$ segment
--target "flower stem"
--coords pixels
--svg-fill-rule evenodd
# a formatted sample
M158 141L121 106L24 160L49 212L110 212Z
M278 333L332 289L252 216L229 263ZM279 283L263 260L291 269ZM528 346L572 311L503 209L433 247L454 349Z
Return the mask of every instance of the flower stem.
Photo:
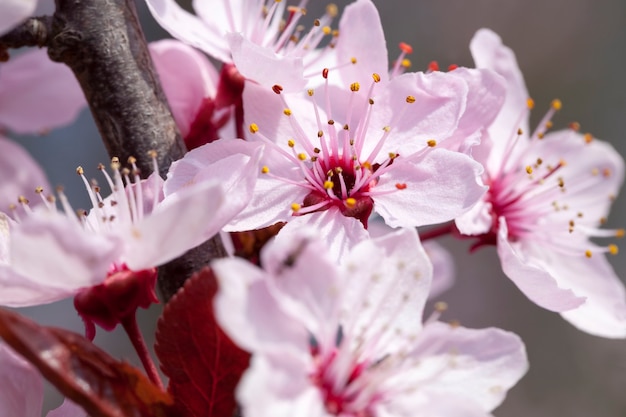
M132 314L121 320L121 323L129 338L139 357L150 380L162 390L165 390L162 382L155 365L148 350L141 332L138 327L135 314Z
M434 227L424 231L419 231L419 237L422 242L442 236L453 233L455 229L455 225L454 222L449 222L442 225Z

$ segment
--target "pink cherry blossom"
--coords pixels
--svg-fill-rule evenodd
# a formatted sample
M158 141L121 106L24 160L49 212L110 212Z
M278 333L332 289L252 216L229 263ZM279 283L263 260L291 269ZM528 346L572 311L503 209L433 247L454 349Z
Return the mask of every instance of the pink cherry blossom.
M257 229L279 222L289 222L278 235L288 239L291 233L306 224L321 226L339 258L344 250L366 236L368 218L374 210L392 227L414 227L451 220L472 206L483 195L484 187L475 180L482 172L482 167L467 155L445 149L448 138L454 137L464 116L469 89L468 84L463 78L442 73L423 74L419 73L404 74L380 86L377 73L371 76L369 85L352 84L339 88L326 84L302 95L281 93L279 85L273 91L248 82L244 91L245 118L251 132L249 139L266 144L260 176L251 203L227 228L232 231ZM329 71L323 71L323 78L333 77ZM473 123L480 125L482 119L476 118Z
M264 271L236 258L215 261L212 265L220 284L215 304L218 322L236 343L253 354L250 368L244 375L236 393L244 414L251 417L270 415L279 416L301 415L316 416L485 416L502 402L506 393L527 370L527 362L523 344L517 336L495 328L476 330L449 325L438 321L435 314L423 324L421 316L431 283L432 268L414 229L405 229L371 240L363 241L344 257L339 267L325 242L316 238L311 229L298 233L291 242L275 241L262 252Z
M513 52L503 45L499 37L491 31L483 29L472 39L471 48L477 67L494 69L507 80L507 98L501 113L489 128L490 141L481 143L477 157L482 159L486 168L484 179L490 190L471 211L457 219L457 226L463 234L478 236L478 244L495 243L505 274L533 301L544 308L561 313L564 318L582 330L596 335L608 337L626 337L626 295L624 287L604 256L606 252L616 253L616 245L601 246L591 241L592 237L623 236L623 230L604 230L599 227L605 222L610 205L624 179L624 161L609 144L572 129L546 133L552 116L562 105L556 99L534 133L529 130L529 113L534 103L530 100Z
M38 164L18 145L5 138L3 134L6 130L22 134L41 134L50 129L63 126L73 121L86 104L82 91L71 71L65 65L52 62L47 55L46 49L29 51L13 57L7 63L0 63L0 179L0 211L7 211L10 204L15 204L20 195L35 202L35 188L39 186L49 188L47 180ZM0 8L13 4L9 2Z
M3 0L0 4L0 36L19 24L33 14L37 6L38 0Z
M317 19L310 31L303 31L299 24L300 19L306 12L306 0L299 2L297 6L289 5L287 1L233 0L200 1L196 0L192 3L197 16L186 12L173 0L147 0L148 7L157 21L176 38L202 50L211 56L226 63L234 63L238 71L245 77L268 86L279 83L287 90L304 88L307 77L320 71L324 67L341 67L352 80L353 78L351 66L358 66L361 73L373 73L372 63L387 62L387 53L382 29L376 8L370 0L359 0L347 7L340 22L338 31L332 30L330 26L338 13L336 5L329 5L325 14ZM318 48L325 38L332 38L326 47ZM286 22L283 27L283 15Z
M0 342L0 416L41 417L43 399L43 378L35 368L6 345ZM61 406L47 414L47 417L86 417L85 411L69 400L65 400Z
M224 182L235 182L241 186L231 199L225 201L222 185L214 181L207 181L194 185L189 184L175 195L164 198L162 193L163 181L157 174L153 174L146 180L140 182L136 168L131 171L121 170L119 162L113 161L114 177L109 176L102 166L103 178L113 193L104 200L100 194L100 187L91 183L85 177L81 167L77 170L86 185L93 207L90 213L79 211L78 218L61 190L57 195L64 212L58 211L52 198L44 199L45 205L31 210L25 203L26 216L19 216L15 221L2 214L0 221L0 304L18 307L52 302L75 294L82 288L101 284L108 275L128 270L139 271L153 268L171 260L217 233L226 222L241 209L246 197L239 194L253 188L255 177L251 174L258 169L252 162L250 168L231 173Z

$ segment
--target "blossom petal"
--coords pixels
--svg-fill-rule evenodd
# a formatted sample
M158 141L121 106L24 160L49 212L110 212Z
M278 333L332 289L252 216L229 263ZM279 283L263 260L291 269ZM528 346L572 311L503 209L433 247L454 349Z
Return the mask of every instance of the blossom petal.
M304 75L304 68L302 58L276 54L269 49L255 44L245 38L239 33L232 33L227 35L232 53L233 60L239 72L246 78L269 88L275 85L280 85L286 91L298 91L306 86L306 81Z
M542 307L552 311L561 312L576 308L585 302L585 298L577 295L570 289L562 288L553 275L548 272L540 265L533 264L530 257L526 256L519 246L512 245L508 240L508 231L505 218L500 218L497 242L497 249L503 271L530 300Z
M190 46L175 40L167 39L148 44L153 61L172 111L174 117L183 137L186 137L204 99L215 97L219 75L216 69L205 56Z
M81 288L96 285L104 280L111 264L121 254L122 244L116 237L107 235L97 235L84 231L75 220L55 212L44 209L35 211L10 231L10 263L0 268L0 305L19 307L43 304L59 300L72 295Z
M485 234L490 232L493 222L491 214L491 203L487 202L483 200L476 203L471 209L457 217L455 220L455 225L461 233L468 236Z
M146 0L147 5L155 20L167 31L174 37L190 45L202 50L214 58L223 62L231 62L230 53L228 44L220 27L214 25L213 20L204 21L181 8L175 0Z
M339 25L340 34L333 52L336 57L337 63L348 63L353 57L357 60L356 64L342 67L338 69L342 80L347 85L357 82L367 86L371 81L371 74L378 73L382 82L386 82L388 77L388 56L385 38L379 14L374 4L369 0L358 0L345 7Z
M23 195L30 201L32 205L36 205L41 202L40 198L35 194L35 189L40 186L49 191L50 189L47 179L42 169L26 150L12 141L0 135L0 177L2 180L0 183L0 211L7 211L11 204L17 204L17 200L19 196Z
M45 49L36 49L27 51L0 66L0 97L9 98L0 101L0 126L5 127L17 133L41 133L47 130L71 123L82 109L86 107L86 100L77 80L71 70L65 65L51 61Z
M151 214L133 225L122 232L126 246L125 256L128 267L134 270L141 270L161 265L181 255L188 250L198 245L218 232L223 225L220 221L219 214L224 199L222 187L216 182L205 182L183 190L164 199Z
M424 381L418 386L430 396L444 395L451 402L464 402L477 404L487 411L494 409L504 400L506 392L527 372L528 364L524 344L515 334L494 328L480 329L469 329L438 322L434 322L425 326L418 343L411 355L420 361L420 378Z
M337 208L333 207L327 210L312 213L299 216L293 216L277 235L276 240L282 240L290 241L299 230L304 227L312 227L316 229L319 235L326 243L326 247L335 258L336 260L340 260L353 247L358 243L368 238L368 233L360 221L355 218L344 216Z
M444 222L453 219L471 208L484 194L487 189L476 181L482 170L482 166L466 155L444 149L434 149L420 157L402 161L401 157L396 160L390 170L381 176L379 183L375 186L373 195L376 212L384 218L386 223L392 227L414 227Z
M3 343L0 343L0 415L5 416L36 417L40 417L43 401L43 379L37 370L10 348Z
M233 341L246 350L254 352L274 351L279 348L285 351L304 352L308 349L308 332L299 320L283 309L281 300L271 288L271 279L265 272L238 258L226 258L213 261L211 265L219 282L219 289L214 302L217 320ZM296 349L289 349L290 345Z
M433 277L428 299L431 300L435 299L443 293L453 286L456 277L455 262L450 252L440 244L433 240L427 240L429 241L422 242L422 244L430 261L433 265Z
M606 258L600 254L588 258L584 256L576 257L551 254L543 266L554 276L558 278L560 285L569 288L577 295L586 297L585 303L575 309L561 312L561 316L583 331L597 336L611 338L626 338L626 293L624 285L615 273Z
M33 14L37 5L37 0L3 0L0 4L0 35L5 33L22 22L24 20Z

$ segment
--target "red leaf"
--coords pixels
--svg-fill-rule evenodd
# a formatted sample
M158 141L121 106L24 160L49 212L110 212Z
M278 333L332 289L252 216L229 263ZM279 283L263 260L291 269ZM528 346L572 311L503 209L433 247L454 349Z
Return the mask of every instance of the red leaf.
M113 358L80 335L63 329L42 326L13 312L0 309L0 336L15 350L37 367L44 377L58 388L61 393L83 407L91 417L164 417L173 416L173 399L153 384L142 372L128 364Z
M180 417L231 417L236 409L234 392L241 375L248 365L250 355L236 346L217 325L213 310L213 299L217 290L217 282L210 268L206 268L192 276L166 306L157 328L155 351L161 362L161 369L170 379L168 390L173 396Z

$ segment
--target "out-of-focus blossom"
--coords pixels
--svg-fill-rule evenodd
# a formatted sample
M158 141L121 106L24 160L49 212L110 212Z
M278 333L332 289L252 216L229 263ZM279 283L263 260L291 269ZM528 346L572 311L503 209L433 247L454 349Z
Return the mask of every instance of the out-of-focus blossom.
M237 94L229 94L232 89L222 85L231 78L221 76L208 59L202 53L183 43L175 40L168 39L150 43L149 48L157 71L174 117L184 139L188 149L193 149L203 144L211 142L221 137L232 138L237 136L234 124L234 109L232 105L238 97L230 97ZM243 89L243 81L239 90Z
M43 399L43 379L37 370L29 363L0 341L0 415L4 416L35 417L41 417ZM66 400L60 407L48 413L46 417L86 417L85 411L70 401Z
M174 0L147 0L147 4L156 20L176 38L202 50L211 56L226 63L234 63L238 71L245 77L267 86L280 84L287 90L296 90L305 87L307 77L318 73L325 67L336 68L351 81L365 81L355 79L355 71L362 75L378 71L386 78L387 71L377 70L372 66L388 60L383 31L376 8L370 0L359 0L348 6L342 16L338 30L333 30L330 26L338 13L337 6L329 5L325 14L315 21L310 31L305 31L299 24L300 19L306 12L305 6L308 1L301 1L297 6L289 5L284 1L239 0L235 1L217 0L212 1L196 0L192 3L197 16L184 11Z
M504 273L533 301L544 308L561 313L564 318L582 330L596 335L608 337L626 337L626 295L623 286L603 254L618 252L615 245L600 246L589 238L623 236L623 230L604 230L599 227L604 223L611 204L624 178L624 162L620 155L607 143L597 140L589 134L579 134L576 127L547 134L552 115L562 106L557 99L534 133L529 130L529 113L534 104L529 98L523 78L512 51L503 45L499 37L489 30L480 30L472 40L471 48L477 67L493 69L507 80L507 98L501 113L489 129L490 142L483 142L476 157L482 159L486 168L484 179L490 190L471 211L457 219L457 226L463 234L479 236L478 244L496 243Z
M12 29L33 14L38 2L37 0L3 0L0 4L0 36Z
M86 103L84 96L73 74L65 65L52 62L47 55L46 49L28 51L12 58L7 63L0 63L0 211L7 211L10 204L16 204L20 195L36 202L35 187L48 187L48 183L40 167L21 147L2 136L7 131L22 134L41 134L51 129L65 125L73 121ZM0 9L0 16L4 15Z
M27 215L21 216L15 221L3 214L0 221L0 304L17 307L47 303L76 294L80 289L100 284L109 276L130 270L137 272L153 268L171 260L215 234L240 210L246 198L234 192L232 199L225 199L222 185L214 181L204 181L198 184L189 184L175 195L164 198L162 193L163 181L157 174L153 174L146 180L139 182L138 172L133 163L133 171L120 170L120 163L113 160L114 176L110 177L102 166L101 172L113 193L104 200L100 194L100 187L89 182L84 176L81 167L77 170L86 185L93 207L90 214L80 210L77 217L62 191L57 193L64 212L58 211L52 198L44 199L45 205L31 210L24 204ZM231 170L229 175L223 175L225 184L243 177L238 193L253 189L255 166L236 172ZM135 176L132 185L129 176Z
M495 328L476 330L440 323L435 314L423 324L421 316L431 283L432 268L414 229L406 229L361 242L337 265L326 244L310 231L298 233L291 242L276 241L262 253L263 271L236 257L212 263L220 285L215 304L218 321L234 341L253 354L251 367L244 375L236 392L244 414L251 417L271 415L348 416L485 416L502 402L506 393L527 370L527 362L524 347L518 336Z

